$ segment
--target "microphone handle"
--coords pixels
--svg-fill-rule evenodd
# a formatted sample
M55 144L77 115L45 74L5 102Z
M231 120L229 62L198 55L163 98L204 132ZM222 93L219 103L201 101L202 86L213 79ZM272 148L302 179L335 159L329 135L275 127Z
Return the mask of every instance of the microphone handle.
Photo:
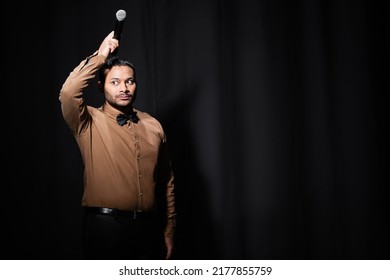
M124 20L121 21L117 20L116 19L115 25L113 38L118 39L116 40L120 41L122 33L123 26Z
M117 20L116 19L115 25L113 38L118 39L116 40L120 41L122 33L122 31L124 20L121 21ZM110 54L115 55L116 55L118 51L119 47L118 47Z

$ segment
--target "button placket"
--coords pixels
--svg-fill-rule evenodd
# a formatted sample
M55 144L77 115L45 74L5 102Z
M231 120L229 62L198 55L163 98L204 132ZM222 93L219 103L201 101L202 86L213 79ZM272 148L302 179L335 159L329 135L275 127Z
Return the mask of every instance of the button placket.
M135 147L137 163L138 175L138 182L139 200L139 204L138 209L141 209L143 197L142 187L141 180L142 175L140 169L140 165L139 167L140 162L139 162L141 157L140 154L141 153L139 145L139 137L136 133L134 137L135 144L134 142Z

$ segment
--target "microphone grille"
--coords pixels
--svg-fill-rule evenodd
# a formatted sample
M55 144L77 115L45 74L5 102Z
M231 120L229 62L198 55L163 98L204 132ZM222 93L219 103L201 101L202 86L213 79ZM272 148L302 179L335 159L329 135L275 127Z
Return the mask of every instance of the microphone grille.
M125 11L121 9L120 11L119 9L116 13L116 17L118 21L123 21L126 17L126 11Z

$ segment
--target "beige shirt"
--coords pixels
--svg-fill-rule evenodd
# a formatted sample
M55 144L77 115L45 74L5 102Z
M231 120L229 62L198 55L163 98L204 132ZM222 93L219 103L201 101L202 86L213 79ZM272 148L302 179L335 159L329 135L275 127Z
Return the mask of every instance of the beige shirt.
M84 190L82 200L82 206L108 207L126 210L167 211L168 224L165 232L166 236L173 236L175 221L174 185L174 180L165 133L160 123L155 118L148 114L135 109L139 118L138 124L129 121L123 126L117 125L116 116L120 112L113 108L104 106L96 108L87 105L83 97L83 92L106 58L95 54L80 63L70 74L61 89L59 98L64 119L75 138L80 149L84 166Z

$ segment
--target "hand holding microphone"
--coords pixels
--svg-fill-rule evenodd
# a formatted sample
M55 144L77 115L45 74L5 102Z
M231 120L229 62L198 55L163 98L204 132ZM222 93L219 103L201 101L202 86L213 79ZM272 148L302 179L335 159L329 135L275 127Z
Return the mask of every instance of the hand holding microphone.
M102 55L107 58L110 55L116 55L117 51L119 47L119 41L121 37L123 25L124 20L126 16L126 12L123 10L118 10L116 14L116 19L114 31L111 31L106 37L101 44L99 48L98 53Z
M117 40L113 38L114 32L115 31L111 31L104 39L101 43L98 50L98 54L103 56L106 58L115 51L117 50L119 44Z

